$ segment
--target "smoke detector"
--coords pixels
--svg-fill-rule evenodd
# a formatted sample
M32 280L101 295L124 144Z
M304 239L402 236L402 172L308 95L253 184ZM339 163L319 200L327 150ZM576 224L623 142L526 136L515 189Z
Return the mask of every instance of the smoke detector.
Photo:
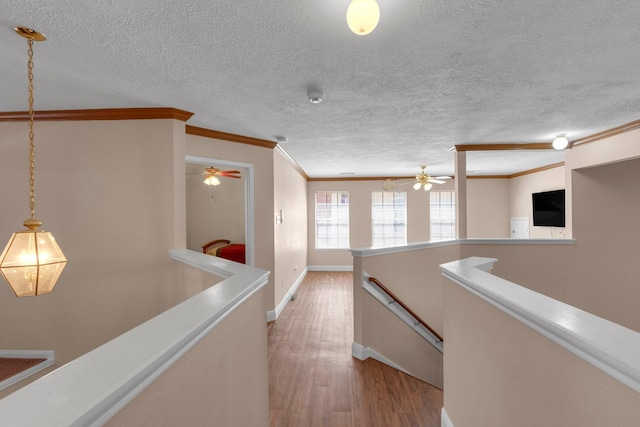
M316 104L321 103L323 99L323 94L321 90L312 90L308 92L308 98L311 103Z

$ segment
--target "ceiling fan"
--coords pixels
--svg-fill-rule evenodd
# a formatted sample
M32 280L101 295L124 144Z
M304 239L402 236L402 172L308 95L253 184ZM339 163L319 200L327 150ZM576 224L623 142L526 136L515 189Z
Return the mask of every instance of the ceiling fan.
M417 175L413 181L401 184L402 185L413 184L413 187L416 191L423 187L425 191L431 190L433 184L444 184L446 179L447 180L452 178L449 176L442 176L432 177L428 174L425 171L426 166L422 165L421 168L421 172ZM392 191L395 187L395 180L390 179L386 179L383 183L383 189L387 191Z
M202 173L205 178L204 183L211 186L215 186L220 184L219 177L237 178L241 178L240 171L234 170L228 170L224 171L217 168L211 167L206 167Z

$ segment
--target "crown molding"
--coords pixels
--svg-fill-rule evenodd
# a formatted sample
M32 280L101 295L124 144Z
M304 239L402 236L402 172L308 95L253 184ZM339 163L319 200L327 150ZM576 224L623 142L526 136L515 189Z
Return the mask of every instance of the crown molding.
M73 110L51 110L35 111L34 116L37 121L75 121L98 120L136 120L159 119L174 119L186 122L194 113L173 108L117 108L115 109L95 109ZM29 112L0 112L0 121L4 122L15 121L29 121Z
M487 179L509 179L536 173L555 168L564 166L565 162L561 162L552 164L508 175L481 175L467 176L466 179L476 180ZM393 177L360 177L338 178L332 178L328 177L320 178L309 178L308 181L366 181L392 179L394 180L409 179L414 179L414 176L397 176ZM451 179L454 180L456 176L452 176Z
M306 181L309 181L310 179L308 175L305 172L293 158L289 156L283 148L278 144L277 144L274 150L284 158L284 160L288 162Z
M472 176L468 176L465 178L470 179L508 179L512 176L510 175L476 175Z
M514 178L522 176L536 173L555 168L564 166L565 164L564 162L560 162L558 163L552 164L533 169L516 173L509 175L508 178Z
M462 152L471 151L496 151L519 150L551 150L553 148L551 143L503 143L499 144L465 144L455 145L448 150L453 151Z
M392 176L370 177L325 177L309 178L308 181L320 181L318 182L325 181L374 181L390 179L394 180L409 179L414 179L415 175L410 176Z
M271 141L235 134L212 130L204 128L187 125L186 128L186 133L192 135L199 136L233 142L235 142L267 148L272 149L276 148L277 142Z
M580 138L570 142L571 147L596 141L610 137L637 129L640 129L640 120L636 120L629 123L610 129L591 135L586 137Z

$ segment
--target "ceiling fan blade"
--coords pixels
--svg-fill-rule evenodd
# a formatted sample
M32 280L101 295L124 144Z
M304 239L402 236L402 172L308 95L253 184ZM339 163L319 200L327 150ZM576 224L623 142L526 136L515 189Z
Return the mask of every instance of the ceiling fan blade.
M433 179L442 180L447 180L453 178L450 176L435 176L437 177L433 177Z
M224 176L231 174L236 174L238 175L242 172L234 170L229 170L227 171L221 171L220 170L219 175Z
M241 176L231 175L220 175L226 178L239 178L237 179L241 178Z
M431 183L442 184L446 183L445 182L445 181L437 179L428 179L427 181Z

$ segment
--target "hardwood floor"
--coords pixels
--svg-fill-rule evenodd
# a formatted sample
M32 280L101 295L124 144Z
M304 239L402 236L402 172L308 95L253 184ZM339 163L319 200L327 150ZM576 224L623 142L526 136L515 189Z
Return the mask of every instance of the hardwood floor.
M350 356L353 337L352 298L352 274L340 272L309 272L297 290L298 298L289 302L277 320L268 326L269 363L270 426L382 427L409 426L440 427L440 411L443 405L443 391L437 388L371 359L362 362Z

